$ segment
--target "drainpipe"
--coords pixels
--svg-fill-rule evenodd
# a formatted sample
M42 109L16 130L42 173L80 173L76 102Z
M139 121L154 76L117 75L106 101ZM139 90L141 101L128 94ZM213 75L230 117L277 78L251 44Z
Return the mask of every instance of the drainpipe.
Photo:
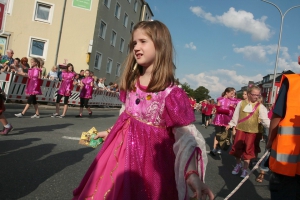
M59 51L61 38L63 26L64 19L66 6L67 0L64 0L64 4L62 12L61 22L60 27L58 39L56 51L54 64L56 67L57 63L58 55Z

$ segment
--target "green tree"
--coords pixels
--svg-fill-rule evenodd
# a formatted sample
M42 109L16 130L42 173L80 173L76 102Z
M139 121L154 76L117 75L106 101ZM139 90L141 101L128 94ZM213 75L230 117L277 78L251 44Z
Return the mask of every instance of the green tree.
M189 95L187 96L191 96L194 97L194 90L190 87L191 86L187 84L189 83L184 82L186 83L180 84L182 85L182 89Z
M197 102L201 101L205 99L209 99L212 97L209 94L209 90L203 86L199 86L198 88L194 90L194 98L196 98Z

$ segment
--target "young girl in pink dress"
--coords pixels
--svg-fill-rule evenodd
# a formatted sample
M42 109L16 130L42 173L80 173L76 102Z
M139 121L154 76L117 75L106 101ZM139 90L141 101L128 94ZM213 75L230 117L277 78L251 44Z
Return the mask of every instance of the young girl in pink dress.
M68 107L68 101L74 86L74 84L73 82L76 75L75 71L74 73L73 65L70 63L68 63L67 66L67 70L62 72L62 81L59 89L57 93L56 106L56 113L55 113L50 117L55 117L64 118L66 114ZM62 115L59 115L60 102L62 97L64 97L64 107Z
M213 121L213 123L215 126L215 133L221 132L225 131L225 129L231 119L232 113L233 115L234 110L234 108L232 112L231 103L232 105L231 99L234 95L235 91L235 89L231 87L227 87L229 88L226 88L221 97L217 98L216 112L215 117ZM217 149L219 146L218 142L215 135L214 137L213 150L210 151L211 156L212 155L221 154L221 149Z
M79 115L75 116L80 118L82 117L83 107L84 107L88 110L89 114L89 116L92 116L92 112L88 104L89 99L93 98L92 97L94 83L94 79L90 76L90 72L89 70L85 70L85 78L81 80L80 84L79 84L81 88L80 97L80 111Z
M31 67L32 68L28 69L28 80L27 82L25 91L26 95L29 95L29 97L27 101L27 103L24 109L21 113L15 114L16 117L23 117L23 116L29 108L30 105L33 104L35 109L35 114L30 118L40 118L37 101L36 100L36 95L40 95L42 94L41 89L41 74L42 70L40 67L40 63L38 59L36 58L32 58L31 61Z
M203 183L207 159L204 139L192 123L195 119L188 97L185 92L174 84L173 48L170 33L166 26L158 21L142 21L135 25L130 43L130 53L127 59L120 87L121 91L120 98L123 103L120 116L114 126L105 132L99 132L97 137L106 137L104 144L77 189L73 190L74 199L102 199L113 200L117 199L132 200L138 199L151 200L174 200L178 199L183 200L193 196L199 199L208 195L210 199L215 198L210 189Z

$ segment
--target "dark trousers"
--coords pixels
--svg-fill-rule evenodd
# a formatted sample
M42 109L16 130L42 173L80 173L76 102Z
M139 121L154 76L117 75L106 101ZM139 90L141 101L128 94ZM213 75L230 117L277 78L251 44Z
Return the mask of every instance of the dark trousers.
M206 120L206 116L205 113L202 113L202 124L205 124L206 123L205 118Z
M299 174L294 177L287 176L279 174L272 172L270 178L269 183L269 187L271 195L271 200L300 200L300 178Z

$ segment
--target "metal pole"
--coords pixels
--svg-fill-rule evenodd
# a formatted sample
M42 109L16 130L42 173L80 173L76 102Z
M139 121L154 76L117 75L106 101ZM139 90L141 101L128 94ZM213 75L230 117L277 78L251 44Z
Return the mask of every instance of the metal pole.
M63 8L61 21L59 33L57 46L56 51L54 65L56 66L57 64L58 56L60 45L61 38L63 25L65 12L66 6L66 4L67 0L64 0L64 4Z
M275 82L278 64L278 60L280 48L281 43L282 29L285 15L291 10L295 8L300 7L300 5L297 5L290 8L283 14L279 7L275 4L271 2L264 0L260 0L262 1L270 4L276 7L280 13L281 17L281 21L279 37L277 51L276 55L276 59L274 71L274 76L272 86L271 99L270 103L274 103L275 101L276 92L275 89Z

